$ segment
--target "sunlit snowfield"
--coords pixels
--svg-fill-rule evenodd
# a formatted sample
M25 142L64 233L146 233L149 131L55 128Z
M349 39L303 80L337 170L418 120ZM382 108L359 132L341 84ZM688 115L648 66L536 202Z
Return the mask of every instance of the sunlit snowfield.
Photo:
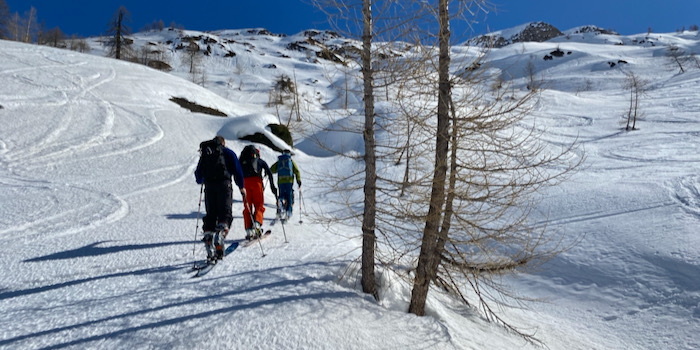
M103 57L97 47L92 55L0 40L0 252L0 349L106 348L167 349L517 349L534 347L441 294L431 293L427 318L405 313L410 291L386 274L379 304L361 292L349 267L360 254L360 227L337 226L331 230L313 221L312 212L327 209L328 195L312 176L332 167L340 172L358 165L333 156L297 135L295 160L302 170L303 195L289 224L269 226L274 233L260 245L238 248L208 275L193 280L190 268L205 254L196 234L200 188L193 180L200 142L221 133L236 153L247 143L236 139L244 134L260 131L278 119L267 105L269 89L280 74L295 75L300 88L313 98L304 115L322 124L327 114L322 105L335 107L344 73L332 73L331 62L312 63L304 53L287 50L286 45L304 36L277 37L240 31L211 33L216 38L236 38L225 48L237 52L236 60L215 54L205 61L207 80L203 87L189 82L186 70L175 60L172 74ZM692 52L700 51L697 32L678 34L651 34L654 45L632 43L638 36L574 36L545 43L516 44L491 52L491 68L511 72L517 86L527 80L520 67L531 58L547 85L530 120L543 130L545 141L555 146L578 140L577 156L586 155L585 163L569 181L548 191L535 220L549 220L547 228L580 242L533 273L511 282L514 291L543 301L524 308L500 311L514 324L532 332L553 349L700 349L700 97L700 69L690 64L683 75L664 53L670 42ZM625 69L652 82L639 107L645 117L637 122L638 131L626 132L620 118L627 111L630 93L622 88ZM226 112L229 119L192 113L168 100L175 95ZM231 243L244 238L241 198L235 194ZM175 34L168 32L137 34L137 42L165 42ZM327 138L352 151L359 151L354 139L345 135ZM541 58L558 47L572 53L546 62ZM262 145L262 157L271 164L278 154ZM272 219L275 209L271 203L265 217ZM351 103L359 104L362 96L352 96ZM627 61L612 68L607 62ZM265 201L275 203L268 190Z

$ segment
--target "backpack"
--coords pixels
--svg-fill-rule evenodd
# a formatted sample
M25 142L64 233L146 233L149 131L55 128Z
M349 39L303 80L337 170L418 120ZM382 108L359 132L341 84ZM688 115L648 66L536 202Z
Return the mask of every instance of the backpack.
M217 138L200 143L200 150L201 154L200 159L200 170L205 182L218 181L230 178L231 175L226 166L223 149L223 146Z
M239 159L243 170L244 176L248 176L251 174L255 174L260 176L262 170L258 164L259 154L255 146L251 145L247 145L241 152Z
M293 177L293 166L290 154L283 154L279 156L278 155L277 172L279 177Z

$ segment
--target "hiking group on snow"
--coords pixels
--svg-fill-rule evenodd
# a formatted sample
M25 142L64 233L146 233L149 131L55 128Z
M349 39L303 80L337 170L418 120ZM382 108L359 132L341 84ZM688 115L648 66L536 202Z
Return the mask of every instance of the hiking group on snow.
M201 185L204 192L206 214L203 218L203 240L207 254L207 263L212 264L224 257L224 240L228 234L233 220L232 208L233 198L233 182L237 186L242 196L245 237L249 241L261 238L263 234L264 196L265 185L264 178L268 179L270 188L276 199L277 212L276 217L284 224L292 215L294 200L294 180L301 189L300 173L296 164L291 158L291 150L285 149L271 168L260 156L260 151L255 145L246 145L239 155L225 146L225 139L218 135L211 140L200 143L200 158L194 174L197 184ZM273 178L274 173L278 174L279 194Z

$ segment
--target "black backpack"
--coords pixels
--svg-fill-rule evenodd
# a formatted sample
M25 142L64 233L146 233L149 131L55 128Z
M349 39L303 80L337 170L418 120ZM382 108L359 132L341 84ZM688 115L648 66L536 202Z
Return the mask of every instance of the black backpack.
M205 182L218 181L231 178L231 175L227 169L224 157L223 146L217 137L213 139L200 143L200 150L201 154L200 159L200 170Z
M259 154L255 146L251 145L247 145L241 152L239 158L245 178L246 177L257 174L259 177L262 170L259 166L258 162Z

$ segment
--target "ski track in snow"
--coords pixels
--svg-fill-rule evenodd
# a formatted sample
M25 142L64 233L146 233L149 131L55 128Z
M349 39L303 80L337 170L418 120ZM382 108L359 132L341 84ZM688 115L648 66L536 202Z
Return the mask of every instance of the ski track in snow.
M32 232L36 236L48 236L45 232L53 232L49 236L68 234L98 229L102 225L114 222L126 216L129 210L126 202L117 195L66 184L52 184L49 179L51 173L55 172L57 166L65 166L69 163L88 162L95 157L95 150L109 138L115 123L115 113L112 104L99 97L94 90L115 80L116 72L111 67L107 73L95 73L85 78L69 74L63 75L73 77L72 81L57 79L56 87L64 91L65 100L58 103L52 102L47 105L33 104L35 109L46 113L41 120L54 122L47 129L51 131L32 140L22 140L27 146L16 151L5 149L3 160L9 170L19 176L26 177L36 176L43 169L48 169L46 183L34 189L41 189L33 195L42 195L49 192L47 201L54 204L54 208L32 213L36 218L25 221L12 221L5 229L0 228L0 238L16 231ZM133 147L121 147L111 153L101 154L96 157L116 157L153 144L163 137L163 133L151 117L141 118L152 125L153 135L148 140L132 139ZM16 74L20 72L40 76L44 74L59 76L58 72L67 72L72 67L86 66L86 62L80 62L67 67L48 65L31 69L19 69L0 72L0 74ZM83 125L84 119L74 120L73 116L81 113L76 111L83 106L102 106L98 115L103 117L92 127ZM49 193L67 191L80 196L84 199L76 202L85 204L57 212L55 207L61 201ZM21 218L21 213L12 213L6 217ZM68 223L70 217L79 218L77 222ZM21 100L22 95L10 97L17 101ZM20 187L34 187L24 183ZM85 101L89 95L94 101ZM86 157L82 154L92 155Z
M676 179L667 186L669 189L671 195L688 213L700 218L700 175L690 175Z

